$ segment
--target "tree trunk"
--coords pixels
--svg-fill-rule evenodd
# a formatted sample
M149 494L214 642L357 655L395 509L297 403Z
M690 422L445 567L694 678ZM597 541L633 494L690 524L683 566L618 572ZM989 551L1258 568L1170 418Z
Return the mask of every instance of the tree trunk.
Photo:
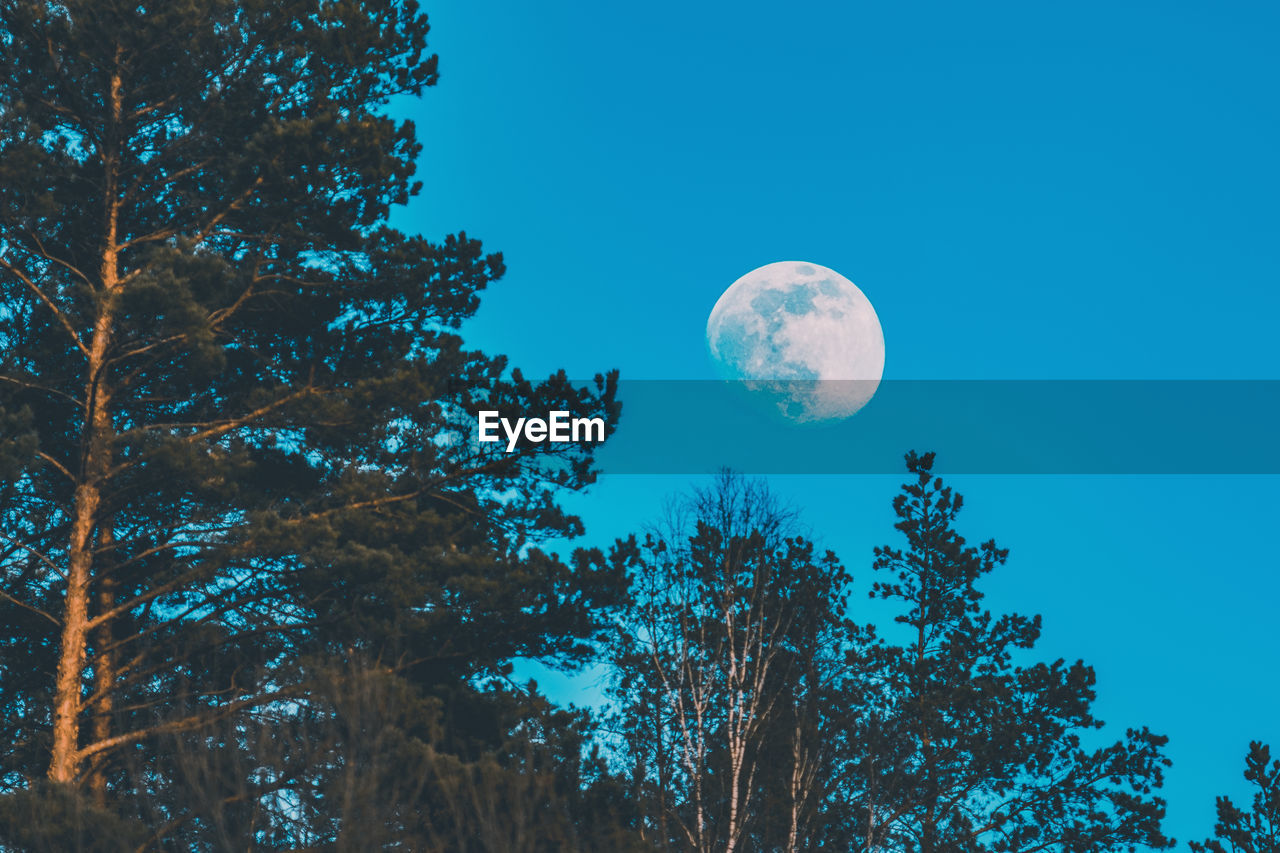
M112 734L113 695L112 691L117 674L115 652L112 646L115 640L112 620L107 620L97 627L95 640L94 669L94 702L92 735L95 742L106 741ZM97 582L97 613L107 613L115 606L117 581L111 574L100 567ZM106 805L106 754L100 754L90 771L89 786L96 804L101 807ZM99 554L107 554L114 543L112 528L109 522L102 522L99 538Z
M796 853L798 846L799 826L802 795L802 760L801 731L798 722L793 730L792 755L792 771L790 781L790 808L787 853Z
M92 338L88 345L84 399L86 408L81 439L81 459L71 513L72 521L68 555L67 585L54 698L53 744L48 775L53 782L70 784L78 780L81 772L80 729L83 700L83 675L87 657L88 609L102 490L110 465L110 392L107 382L107 358L113 332L114 304L120 285L119 264L117 176L118 135L123 109L123 79L118 67L111 79L108 94L111 122L104 135L104 234L100 272L102 290Z
M48 775L53 782L73 783L79 772L78 750L82 676L86 654L85 646L88 591L91 563L91 538L100 497L95 485L83 482L76 489L74 519L71 536L67 585L55 693L52 755Z
M68 573L55 692L52 756L48 776L54 782L69 783L76 781L80 771L79 747L83 673L85 668L90 584L95 547L94 537L101 501L100 481L106 470L106 442L109 417L106 410L107 395L95 378L100 371L93 368L94 363L101 366L109 332L96 330L91 350L91 379L86 388L90 411L85 427L84 453L80 482L76 488L73 509L73 521L68 552ZM105 323L100 321L99 328L106 329Z

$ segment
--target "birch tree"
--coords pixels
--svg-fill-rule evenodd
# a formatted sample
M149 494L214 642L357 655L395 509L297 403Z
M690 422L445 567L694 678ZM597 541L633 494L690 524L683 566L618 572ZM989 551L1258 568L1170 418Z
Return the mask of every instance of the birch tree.
M829 779L826 719L820 712L825 690L844 677L845 656L857 633L845 618L847 575L832 553L817 554L811 542L798 535L794 515L780 507L761 483L725 474L709 489L676 506L663 530L619 544L614 557L630 565L635 585L634 600L615 651L622 751L630 763L639 795L656 806L649 822L650 838L666 849L731 853L777 842L789 850L805 849L806 825L817 811L815 798Z

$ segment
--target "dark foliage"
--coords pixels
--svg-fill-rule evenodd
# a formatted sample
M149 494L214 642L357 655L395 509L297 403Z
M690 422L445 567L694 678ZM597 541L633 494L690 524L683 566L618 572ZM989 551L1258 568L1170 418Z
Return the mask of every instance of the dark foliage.
M612 652L618 757L630 778L647 839L660 849L704 851L817 849L839 843L852 816L841 808L840 749L857 687L846 656L865 642L865 633L846 619L849 575L831 552L820 553L798 530L793 513L780 506L762 483L725 473L710 487L676 505L667 524L638 541L635 537L616 543L611 564L624 566L634 578L634 592Z
M1129 730L1124 740L1099 748L1087 748L1084 737L1103 724L1091 715L1095 673L1081 662L1023 663L1040 634L1040 618L1011 614L996 616L982 609L978 580L1005 562L1008 553L991 541L971 546L953 527L964 501L932 473L934 455L909 453L905 461L913 477L893 503L907 548L878 547L874 568L890 577L876 583L872 595L903 606L896 619L905 643L875 648L881 687L861 725L863 812L860 830L868 850L936 851L1108 851L1172 845L1159 831L1165 803L1153 794L1169 761L1160 752L1167 739L1144 730Z
M463 232L435 242L388 227L388 211L415 194L416 128L382 112L390 97L418 94L437 81L436 59L426 51L427 21L412 0L224 0L163 2L0 0L0 647L0 780L13 833L21 810L45 802L48 833L91 808L147 827L151 845L183 850L338 844L372 822L358 804L316 795L348 772L351 757L388 746L340 734L344 696L321 690L343 661L370 660L388 674L378 712L403 722L421 711L431 737L406 723L396 778L408 781L447 764L486 786L523 762L548 763L513 741L535 714L493 687L519 655L571 665L582 659L620 593L617 575L563 562L535 548L539 539L580 529L556 504L556 490L591 483L590 456L573 446L483 450L469 440L476 410L565 411L616 420L613 376L582 390L559 376L531 383L498 358L465 349L456 331L505 265ZM304 723L324 735L306 742L318 774L302 774L289 754L258 755ZM281 826L287 817L307 815L305 831Z
M1216 801L1217 821L1214 830L1214 838L1201 843L1190 842L1190 848L1197 853L1277 853L1280 849L1280 760L1272 761L1269 746L1258 741L1250 742L1250 749L1245 762L1244 778L1253 788L1252 809L1247 812L1240 809L1227 796L1218 797Z

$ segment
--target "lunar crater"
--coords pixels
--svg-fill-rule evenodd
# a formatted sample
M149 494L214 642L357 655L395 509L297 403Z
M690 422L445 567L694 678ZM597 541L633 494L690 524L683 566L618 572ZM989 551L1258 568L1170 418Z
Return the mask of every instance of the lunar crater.
M713 358L727 377L744 380L778 398L778 411L795 421L821 421L849 417L869 401L882 377L884 362L884 339L878 316L862 291L834 270L815 264L800 262L778 262L761 267L736 280L720 297L707 320L707 342Z

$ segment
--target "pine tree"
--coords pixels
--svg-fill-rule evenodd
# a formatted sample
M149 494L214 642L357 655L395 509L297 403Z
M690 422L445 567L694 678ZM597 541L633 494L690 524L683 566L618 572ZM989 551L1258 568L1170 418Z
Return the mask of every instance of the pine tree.
M148 798L147 824L182 821L183 797L163 793L179 774L160 760L139 776L128 769L165 738L200 742L225 729L250 739L253 716L301 707L328 659L362 656L390 667L422 696L482 698L481 681L502 676L514 655L574 660L599 624L593 608L615 600L617 577L562 563L532 547L544 536L575 532L579 525L556 508L555 489L590 483L590 456L573 445L532 445L510 455L469 441L478 408L617 418L613 377L598 377L594 390L571 386L562 375L534 384L496 358L465 349L456 330L477 308L479 293L505 270L502 258L462 232L437 243L389 228L387 214L415 194L416 128L384 114L389 98L418 95L437 81L437 60L426 52L427 21L412 0L172 0L168 2L0 0L0 614L4 655L0 678L1 786L23 790L44 776L61 791L90 791L97 806L142 814L123 798ZM500 739L481 715L462 716L457 737Z
M1095 673L1082 662L1022 663L1040 636L1041 618L1012 614L996 616L983 609L979 580L1005 562L1008 553L990 540L974 548L954 527L963 500L932 473L934 454L910 454L905 458L912 477L894 501L898 529L907 538L906 548L876 548L875 570L893 577L876 583L872 595L903 606L897 618L906 642L878 648L878 677L885 689L869 704L856 739L860 748L863 850L923 853L974 851L1107 851L1172 845L1159 831L1165 803L1152 792L1161 786L1166 738L1142 729L1129 729L1123 741L1089 750L1084 739L1103 725L1089 711L1094 698Z
M1244 812L1225 795L1216 799L1217 822L1213 838L1202 843L1190 842L1190 848L1197 853L1280 853L1280 760L1272 760L1269 746L1259 741L1253 741L1246 759L1244 778L1253 788L1252 811Z

